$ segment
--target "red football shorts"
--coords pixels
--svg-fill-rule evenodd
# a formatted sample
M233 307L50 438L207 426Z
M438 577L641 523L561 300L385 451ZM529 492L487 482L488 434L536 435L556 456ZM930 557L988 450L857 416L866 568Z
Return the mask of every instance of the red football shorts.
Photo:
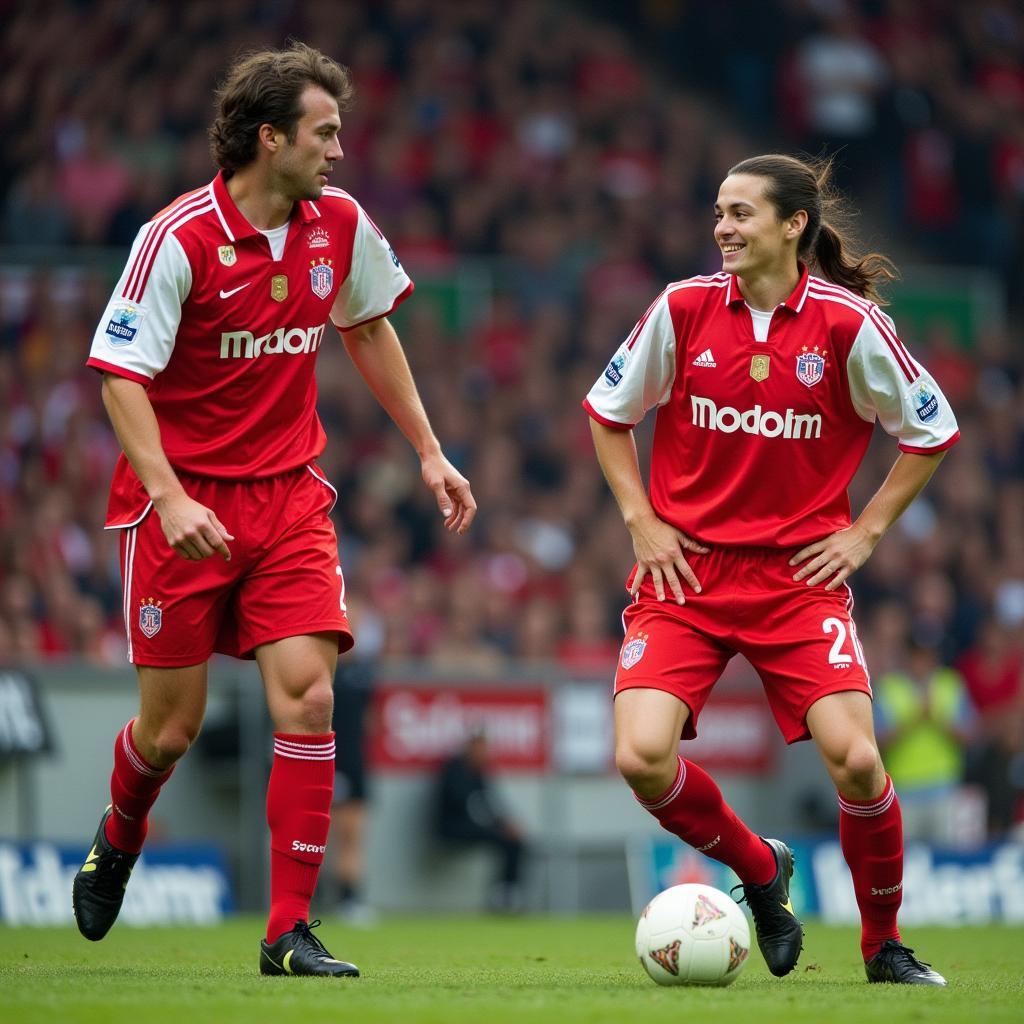
M233 557L227 562L218 553L199 561L185 560L170 547L161 528L159 517L151 508L137 523L121 530L121 557L124 609L129 645L129 661L141 666L174 667L203 663L215 652L250 659L256 646L291 636L336 631L340 650L348 650L353 642L345 608L345 592L334 527L328 515L337 494L316 466L309 466L269 478L247 481L232 481L179 475L188 495L213 511L235 540L227 543Z
M787 743L810 738L805 719L809 707L826 694L853 690L871 694L869 677L852 616L852 594L846 584L829 593L822 584L810 587L791 578L798 568L787 565L793 549L739 547L714 549L703 555L688 551L686 556L703 589L698 595L683 583L686 605L678 606L672 596L659 603L648 575L636 600L624 610L625 638L616 672L615 693L631 688L655 688L675 695L691 709L682 738L695 737L698 717L713 687L734 653L745 656L760 676L775 719Z

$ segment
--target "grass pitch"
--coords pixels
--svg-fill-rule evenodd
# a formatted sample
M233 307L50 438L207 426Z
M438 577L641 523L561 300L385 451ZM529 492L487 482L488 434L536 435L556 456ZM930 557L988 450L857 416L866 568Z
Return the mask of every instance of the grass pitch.
M0 1019L11 1024L120 1024L178 1024L337 1021L367 1024L520 1024L526 1020L561 1024L673 1024L692 1019L724 1024L909 1022L1020 1022L1024 997L1024 928L910 929L904 939L951 981L948 989L868 985L864 978L855 930L810 925L799 967L787 979L772 979L755 949L739 981L728 989L658 988L633 959L633 923L628 917L603 917L571 919L389 918L371 930L354 931L329 920L318 932L333 954L356 961L364 976L354 981L260 977L257 966L262 919L240 918L217 928L136 929L117 926L102 943L88 943L72 929L0 929Z

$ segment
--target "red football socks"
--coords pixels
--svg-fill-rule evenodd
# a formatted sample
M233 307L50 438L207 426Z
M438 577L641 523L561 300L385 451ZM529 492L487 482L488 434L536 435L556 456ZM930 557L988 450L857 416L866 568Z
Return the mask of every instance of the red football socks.
M710 776L697 765L680 757L678 772L674 783L664 794L650 801L637 798L641 805L651 812L665 829L706 855L731 867L744 883L767 884L775 877L777 867L773 851L742 822L725 801L721 792Z
M271 837L271 906L267 929L267 941L272 942L298 922L308 920L309 908L326 847L333 790L335 751L335 734L313 735L275 733L273 762L267 793L267 816Z
M158 769L149 764L138 751L132 737L133 718L119 733L114 745L114 765L110 786L113 811L106 823L105 834L108 841L117 849L135 855L141 851L148 829L148 813L174 768Z
M903 837L900 807L891 779L887 776L882 796L869 801L858 801L839 796L840 818L839 834L842 851L852 874L856 898L862 918L861 950L866 961L875 955L886 938L899 939L897 916L902 898L903 852Z

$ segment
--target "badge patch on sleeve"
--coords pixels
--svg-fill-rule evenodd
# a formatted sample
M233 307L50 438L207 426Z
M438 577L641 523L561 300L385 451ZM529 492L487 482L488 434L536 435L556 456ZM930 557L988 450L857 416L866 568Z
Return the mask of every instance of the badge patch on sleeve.
M939 412L939 404L938 397L924 381L919 381L912 391L911 396L915 412L919 420L924 423L929 423L937 419Z
M621 352L615 355L604 372L604 376L609 386L615 387L622 381L622 371L625 365L626 359L625 353Z
M143 313L139 308L128 303L121 303L114 306L105 329L106 340L110 346L118 348L133 344L143 319Z

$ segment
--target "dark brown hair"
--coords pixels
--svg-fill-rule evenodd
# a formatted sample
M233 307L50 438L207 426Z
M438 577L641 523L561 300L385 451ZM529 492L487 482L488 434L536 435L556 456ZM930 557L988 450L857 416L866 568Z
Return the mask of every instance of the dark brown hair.
M294 40L285 50L265 50L244 54L234 62L216 93L217 115L208 132L213 160L228 176L256 159L259 125L268 124L285 132L289 142L293 142L303 113L301 95L308 85L316 85L336 99L340 110L349 109L353 94L351 77L347 69L317 50Z
M848 225L852 215L830 184L832 160L806 161L783 154L768 154L745 159L731 168L727 174L746 174L766 179L764 194L781 220L787 219L800 210L806 211L809 220L798 244L798 256L830 281L880 304L885 304L878 293L878 286L898 277L898 272L891 260L879 253L858 254L849 233Z

